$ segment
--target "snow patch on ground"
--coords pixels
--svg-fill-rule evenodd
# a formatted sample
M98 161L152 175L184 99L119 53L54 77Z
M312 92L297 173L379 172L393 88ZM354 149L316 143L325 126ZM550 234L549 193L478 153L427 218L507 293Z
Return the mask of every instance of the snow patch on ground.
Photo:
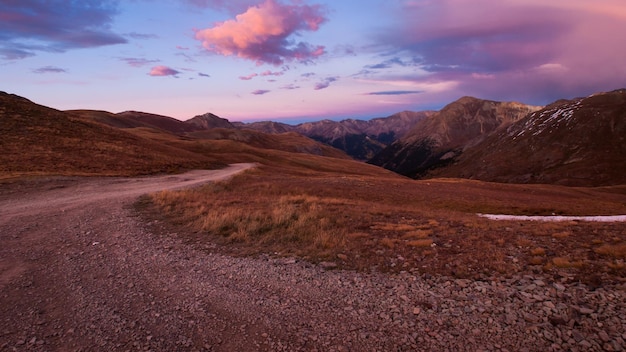
M493 220L516 221L536 221L551 222L574 221L603 222L626 222L626 215L600 216L530 216L505 215L501 214L480 214L479 212L478 216L487 218Z

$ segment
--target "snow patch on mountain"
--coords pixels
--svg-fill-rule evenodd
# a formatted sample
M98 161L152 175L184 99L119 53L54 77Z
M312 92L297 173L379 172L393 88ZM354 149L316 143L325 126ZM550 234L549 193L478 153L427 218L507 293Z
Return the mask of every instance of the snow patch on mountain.
M575 102L577 103L558 106L551 109L546 109L532 113L528 119L521 128L515 125L511 126L508 131L510 136L515 140L517 138L529 134L537 136L545 132L550 133L557 127L564 123L568 128L576 111L578 111L582 106L582 99Z

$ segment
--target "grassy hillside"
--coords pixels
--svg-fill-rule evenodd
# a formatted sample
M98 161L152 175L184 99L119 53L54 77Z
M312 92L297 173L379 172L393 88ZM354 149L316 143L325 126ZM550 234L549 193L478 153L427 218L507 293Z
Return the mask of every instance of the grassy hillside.
M296 134L267 135L258 132L218 129L188 134L177 134L162 128L155 128L144 120L157 116L156 123L169 122L174 119L153 115L141 114L142 121L138 121L135 115L129 116L100 111L80 110L64 112L39 105L18 96L2 93L0 97L0 149L0 178L28 175L92 175L113 176L134 175L175 172L198 168L217 168L233 162L251 162L316 167L319 158L329 157L343 159L350 159L342 152ZM338 170L353 168L331 160L324 163ZM318 155L308 158L306 153Z
M330 159L319 159L312 168L284 167L278 162L273 166L264 166L228 181L191 191L160 192L144 199L140 204L147 217L162 219L177 229L168 229L204 249L209 243L220 243L228 253L243 254L275 253L281 256L296 256L315 261L333 261L341 267L360 270L409 271L477 278L511 274L526 270L563 272L583 281L618 280L626 275L626 244L623 237L623 223L607 224L573 222L545 223L497 222L478 217L475 213L540 214L626 214L626 196L624 187L595 188L572 188L542 185L510 185L451 179L414 181L389 173L380 173L377 168L354 170L350 174L323 163Z
M134 175L176 171L194 168L214 168L224 165L213 158L163 144L111 127L77 118L67 113L35 104L23 98L3 93L0 96L0 149L0 173L2 177L21 175L59 174L68 175Z

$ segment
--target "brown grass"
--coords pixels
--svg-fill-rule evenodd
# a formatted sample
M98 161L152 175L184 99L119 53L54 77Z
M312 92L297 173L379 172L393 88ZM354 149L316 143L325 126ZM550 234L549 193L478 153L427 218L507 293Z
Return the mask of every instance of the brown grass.
M552 238L553 237L557 239L563 239L569 237L571 234L571 232L567 231L561 231L563 232L559 232L552 234Z
M245 246L252 252L260 252L251 248L262 250L277 252L287 255L313 255L323 257L331 256L336 250L342 248L346 240L346 228L334 217L328 211L327 207L338 203L336 199L321 199L315 196L299 195L262 196L258 194L246 199L230 199L232 189L231 183L219 183L202 188L202 193L195 190L176 191L164 191L152 195L152 201L167 213L172 214L177 222L187 224L195 231L209 235L213 238L218 238L222 243L241 244ZM264 183L257 191L263 192L274 189L271 184Z
M596 253L602 255L620 259L626 259L626 242L615 244L605 244L593 250Z
M584 264L582 260L575 261L571 261L569 258L563 257L556 257L552 259L552 262L556 267L561 268L581 268Z
M538 247L539 248L535 248L530 251L530 254L534 256L544 256L546 254L546 250L544 248Z
M530 198L530 204L538 204L551 189L546 186L523 186L540 188L543 192L527 192L520 198L517 185L496 185L471 181L414 181L387 174L368 174L370 169L362 169L359 173L321 172L306 168L264 166L224 183L208 186L198 190L160 193L151 197L154 206L164 212L172 222L186 226L188 230L178 232L199 243L210 241L224 244L223 250L241 254L262 253L279 253L283 255L297 255L313 260L336 260L337 255L346 256L351 260L340 262L343 267L361 270L417 271L467 277L506 275L529 271L571 271L578 281L598 274L615 278L624 276L624 270L620 270L620 243L624 242L623 224L578 223L497 222L475 216L475 212L502 207L502 213L519 206L520 202L529 202L528 194L535 194L537 199ZM625 213L625 195L593 190L559 188L550 201L562 213L576 213L580 203L598 211L603 207L605 213ZM587 194L575 202L564 202L571 194Z

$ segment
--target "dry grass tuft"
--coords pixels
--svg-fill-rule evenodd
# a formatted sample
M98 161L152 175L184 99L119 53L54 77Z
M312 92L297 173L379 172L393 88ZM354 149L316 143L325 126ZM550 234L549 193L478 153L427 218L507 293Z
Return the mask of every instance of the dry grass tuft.
M615 244L605 244L599 247L594 249L594 252L601 255L619 259L626 259L626 242Z
M531 255L536 256L544 256L546 253L545 249L540 247L539 247L532 249L530 252Z
M557 239L561 239L566 238L572 235L570 231L562 231L560 232L559 232L552 234L552 237Z
M426 238L432 235L433 234L433 230L417 230L413 231L410 231L406 233L401 237L404 239L421 239Z
M552 259L552 264L557 267L560 268L580 268L584 265L583 261L573 261L575 262L570 261L570 259L563 257L556 257Z
M380 244L385 247L391 249L395 248L396 240L391 239L387 237L380 239Z

